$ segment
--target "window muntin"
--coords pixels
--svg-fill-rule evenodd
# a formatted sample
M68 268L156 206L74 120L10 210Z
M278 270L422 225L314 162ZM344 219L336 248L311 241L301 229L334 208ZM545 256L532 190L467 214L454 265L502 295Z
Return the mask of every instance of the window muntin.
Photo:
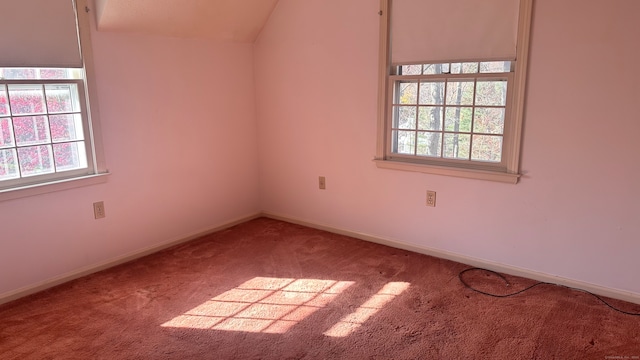
M401 65L394 68L395 75L390 75L390 103L388 107L389 139L388 159L403 160L421 160L439 163L444 165L466 163L490 168L502 166L503 158L505 129L508 124L508 84L513 81L512 65L510 61L420 64Z
M36 68L10 69L0 69L0 78L12 78L13 80L0 79L0 190L20 186L84 175L93 173L91 151L88 132L89 127L85 101L83 80L69 79L77 76L79 69L40 69Z

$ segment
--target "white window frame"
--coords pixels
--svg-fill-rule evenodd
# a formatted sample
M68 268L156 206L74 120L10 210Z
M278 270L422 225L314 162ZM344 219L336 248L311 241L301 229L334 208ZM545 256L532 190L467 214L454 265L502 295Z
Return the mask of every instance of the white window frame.
M391 0L380 0L380 45L378 109L378 130L376 154L374 161L379 168L418 172L433 174L485 180L516 184L520 177L519 170L525 96L525 90L532 11L532 0L520 0L516 56L516 60L512 63L514 67L514 72L508 82L508 93L502 159L500 165L494 166L475 161L451 161L444 159L419 156L401 156L391 152L391 128L392 118L391 105L393 100L394 68L391 63L390 29L391 13ZM499 59L453 59L444 62L469 62L501 60Z
M47 175L28 177L21 181L12 181L11 186L0 190L0 201L9 200L46 193L102 183L106 181L107 170L103 147L96 88L90 30L91 24L90 18L91 14L90 0L75 0L80 48L84 67L76 70L83 72L79 90L83 92L80 97L83 102L82 106L83 116L88 117L82 124L88 128L84 129L87 146L88 168L81 171L64 172L62 176L51 176ZM18 81L25 84L61 83L66 81L28 80Z
M93 173L93 161L92 150L90 144L90 140L88 117L86 110L86 103L83 80L79 79L63 79L47 80L43 79L5 80L0 79L0 87L3 89L10 89L12 85L24 85L35 88L39 88L43 95L49 96L48 86L63 85L75 86L76 90L72 96L72 101L77 100L77 108L66 112L52 112L46 105L41 113L35 114L13 114L9 116L0 117L0 119L11 119L15 125L16 118L36 116L47 116L50 121L51 117L60 114L80 115L82 130L82 136L71 141L56 141L53 137L49 132L47 141L40 141L36 144L30 144L25 147L36 146L45 146L53 148L52 157L52 164L51 172L31 175L23 174L18 163L17 175L20 177L0 181L0 189L10 189L28 184L36 184L81 176L90 175ZM58 170L55 161L55 146L60 143L82 143L86 159L86 167L69 170ZM16 140L12 146L2 150L16 150L19 154L20 145ZM51 124L49 120L46 130L51 133Z
M405 132L412 132L416 135L414 139L413 150L417 153L419 146L417 137L418 133L441 134L441 149L444 154L445 146L445 136L455 134L462 136L469 136L472 146L474 135L481 135L498 136L503 139L501 149L511 145L504 140L504 133L509 131L506 111L509 107L510 98L510 89L509 85L513 83L513 75L512 71L496 72L484 72L480 70L482 62L456 63L460 68L475 64L477 72L458 72L450 73L410 75L396 74L401 66L392 68L393 74L389 76L389 93L392 97L387 108L387 118L395 120L395 110L404 107L416 108L417 112L424 107L434 107L439 108L445 113L448 108L469 108L473 109L492 108L505 108L505 125L502 133L486 134L476 131L475 126L467 131L452 131L446 129L444 116L441 120L440 129L421 129L417 126L411 130L400 127L394 129L393 125L396 121L388 121L386 125L389 133L393 136L394 130ZM473 167L479 169L495 170L499 171L505 167L505 161L494 162L475 160L469 160L447 157L443 154L439 156L430 156L404 153L395 151L394 146L395 142L390 139L387 150L387 159L410 162L417 162L436 165L444 164L454 166ZM416 103L401 103L398 99L400 87L404 83L417 83L416 90L424 84L435 83L441 83L443 88L442 103L438 104L424 104L416 98ZM476 104L475 94L477 90L476 85L488 81L504 81L508 84L505 96L505 104L497 105L486 105ZM448 93L446 89L449 83L460 82L474 83L474 100L470 103L457 105L448 101ZM445 63L444 65L453 67L454 64ZM422 67L427 64L414 64ZM501 63L505 62L512 63L511 61L498 61ZM473 152L469 151L470 158Z

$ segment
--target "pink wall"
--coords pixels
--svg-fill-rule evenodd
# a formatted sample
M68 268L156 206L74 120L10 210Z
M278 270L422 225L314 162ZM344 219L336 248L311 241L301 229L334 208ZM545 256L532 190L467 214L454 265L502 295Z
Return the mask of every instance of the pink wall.
M255 46L123 34L93 33L99 98L107 164L112 173L107 183L0 203L0 297L17 290L171 240L177 240L262 210L280 215L441 250L640 294L636 273L640 273L640 213L635 204L640 203L639 141L631 138L640 131L635 104L640 97L640 50L634 46L640 25L634 18L640 13L640 2L632 0L562 1L536 0L522 165L525 175L518 185L505 184L379 169L371 161L375 153L378 43L378 0L281 0ZM93 220L91 203L105 200L107 219ZM426 189L438 191L437 208L424 206ZM327 191L317 190L317 176L327 176Z
M37 283L169 241L183 238L258 212L257 152L252 60L252 45L226 45L205 41L93 32L93 43L104 146L110 175L107 183L10 201L0 203L0 296ZM107 218L101 220L93 220L92 202L105 201Z
M635 276L640 272L640 209L640 161L640 142L633 137L640 133L637 104L640 94L640 48L635 46L640 28L640 2L629 0L565 1L539 0L535 2L522 164L523 179L515 185L379 169L371 161L375 154L378 45L378 0L281 0L255 46L261 209L271 213L481 259L633 293L640 295L640 284ZM424 206L426 189L437 191L438 203L436 209ZM327 176L327 191L317 190L317 176Z

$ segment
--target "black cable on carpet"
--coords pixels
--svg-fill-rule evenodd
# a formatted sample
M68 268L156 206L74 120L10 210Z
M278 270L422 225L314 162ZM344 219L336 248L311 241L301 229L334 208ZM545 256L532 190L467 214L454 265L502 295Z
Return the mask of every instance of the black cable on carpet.
M624 311L613 306L599 296L588 291L584 290L556 284L545 282L539 282L515 292L503 295L490 293L477 289L470 285L464 280L463 275L468 272L473 271L481 271L493 274L503 280L506 286L510 286L510 284L506 277L499 273L494 271L480 268L474 268L476 267L466 269L460 272L458 276L462 284L467 288L484 295L499 298L505 298L515 296L538 286L545 285L557 286L579 291L589 294L593 296L610 308L621 313L632 316L640 316L640 313L635 313Z

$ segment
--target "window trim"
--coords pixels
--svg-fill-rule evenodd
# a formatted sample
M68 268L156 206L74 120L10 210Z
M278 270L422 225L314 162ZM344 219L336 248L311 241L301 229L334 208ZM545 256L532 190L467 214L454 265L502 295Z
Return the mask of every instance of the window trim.
M0 201L9 200L79 187L97 184L105 182L109 173L106 166L106 161L103 148L102 134L99 113L97 87L95 81L95 72L93 62L93 54L91 42L91 15L90 0L73 0L76 8L76 14L79 43L83 65L79 70L83 71L83 92L80 96L86 99L84 108L87 118L88 129L83 129L90 137L84 140L89 142L88 147L92 149L91 154L87 154L89 167L82 173L68 177L49 180L43 178L42 182L17 184L13 187L0 190ZM34 79L34 83L44 81Z
M111 174L108 172L63 179L55 180L47 182L33 184L15 187L10 189L0 190L0 202L32 196L39 195L93 185L104 183L107 181L107 176Z
M84 82L85 98L88 100L86 104L86 110L89 117L88 121L89 125L89 132L93 149L93 153L94 175L99 175L107 173L106 161L103 149L102 133L99 112L98 97L95 72L93 60L93 54L91 38L91 26L90 15L92 10L89 5L89 0L75 0L77 12L79 38L84 67Z
M390 38L391 0L380 0L379 88L378 99L377 141L375 162L378 168L390 169L425 173L516 184L521 176L519 172L525 98L526 74L527 74L533 0L520 0L518 22L518 33L516 55L516 64L513 76L513 83L509 83L510 99L509 112L508 116L511 120L505 127L503 149L503 166L488 170L479 168L472 162L462 165L452 162L438 161L438 164L433 164L433 159L427 158L423 160L417 157L403 160L397 156L391 157L388 151L390 147L390 101L392 81L392 72ZM482 61L488 61L493 59L482 59Z

